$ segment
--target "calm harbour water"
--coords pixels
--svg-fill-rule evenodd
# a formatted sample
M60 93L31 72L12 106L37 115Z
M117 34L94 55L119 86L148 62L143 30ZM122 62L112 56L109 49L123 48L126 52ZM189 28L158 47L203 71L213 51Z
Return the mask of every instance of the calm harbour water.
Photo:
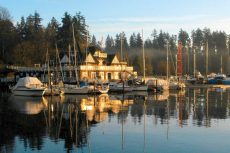
M175 92L165 92L161 94L155 95L148 94L144 92L140 93L131 93L123 95L114 94L93 96L82 95L78 96L74 95L58 97L46 97L40 98L16 96L2 94L0 102L0 153L6 153L40 152L49 153L75 152L90 153L153 153L151 152L166 153L229 153L230 137L230 98L230 91L224 91L219 92L209 89L186 89L185 91Z

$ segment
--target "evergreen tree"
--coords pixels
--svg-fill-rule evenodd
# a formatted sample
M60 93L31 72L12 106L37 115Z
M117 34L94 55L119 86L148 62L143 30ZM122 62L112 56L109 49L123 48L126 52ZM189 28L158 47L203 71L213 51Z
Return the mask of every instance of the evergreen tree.
M130 48L136 48L136 40L137 42L136 38L137 40L135 33L133 33L130 37L130 41L129 45L130 43Z
M189 38L189 37L188 33L185 31L181 29L180 29L178 37L178 41L181 42L184 47L187 43Z
M92 38L92 40L90 44L90 45L95 46L97 46L97 41L95 36L93 34Z
M161 29L157 40L159 48L162 49L166 48L165 47L165 36L163 32L162 31Z
M107 52L111 52L112 48L113 50L114 45L113 38L108 35L105 41L105 49Z
M143 42L142 38L140 33L138 33L136 37L136 47L138 48L142 48Z
M69 44L73 44L73 32L72 23L72 19L71 15L66 12L65 11L64 17L62 19L62 25L59 29L58 34L59 41L57 42L59 42L59 46L63 49L67 49L69 45Z
M158 30L154 29L152 34L151 35L153 38L153 48L157 49L158 47L159 49L158 40L158 36L157 31Z

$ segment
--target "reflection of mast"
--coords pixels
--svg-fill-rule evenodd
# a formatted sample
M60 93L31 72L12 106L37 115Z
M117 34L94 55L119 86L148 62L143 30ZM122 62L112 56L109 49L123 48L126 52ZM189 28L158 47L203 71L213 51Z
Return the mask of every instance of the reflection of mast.
M145 102L146 100L144 98L144 146L143 150L144 148L143 152L145 152L146 143L145 141L146 137L145 139L145 134L146 126L145 128L146 120L146 106Z
M78 110L76 105L75 113L76 119L75 120L76 124L75 122L76 126L76 139L75 137L76 141L76 147L77 149L78 139L77 141L78 136L77 138L78 132Z
M124 128L123 121L124 115L123 117L124 109L123 111L124 97L124 93L123 91L122 102L122 109L121 107L122 112L121 110L122 114L121 113L122 117L122 120L121 118L122 126L122 151L124 148Z
M182 49L183 47L181 41L178 45L177 60L177 76L182 76L182 72L183 74L182 69Z
M142 45L143 59L143 72L144 82L145 80L145 55L144 46L144 42L143 29L142 30L142 38L143 44Z
M193 109L194 113L194 117L196 114L196 99L195 101L196 96L195 89L193 89L193 99L194 105L193 103L194 107L194 111Z
M208 74L208 42L207 40L206 47L206 77Z
M206 99L206 106L207 104L206 109L206 114L208 119L209 115L209 93L207 88L206 93L206 97L207 101Z
M169 130L169 100L167 98L167 138L168 140Z

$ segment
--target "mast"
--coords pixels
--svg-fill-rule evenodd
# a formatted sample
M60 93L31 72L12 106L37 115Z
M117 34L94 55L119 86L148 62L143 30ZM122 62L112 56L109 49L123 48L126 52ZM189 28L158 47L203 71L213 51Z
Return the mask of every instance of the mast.
M195 71L196 69L196 60L195 47L194 49L194 58L193 56L194 60L194 64L193 62L194 66L193 65L194 70L193 68L194 78L196 77Z
M208 50L209 50L208 46L208 42L207 40L206 47L206 77L208 74L208 59L209 61L208 56Z
M76 46L75 42L76 44L75 39L74 27L74 23L72 23L73 39L74 49L74 55L75 59L74 64L75 74L78 88L79 86L78 74L76 73L78 73L77 70L77 59L76 50Z
M182 76L182 72L183 74L182 69L182 51L183 47L181 42L180 41L178 45L177 60L177 76Z
M169 64L168 66L169 62L168 57L169 48L169 44L168 40L166 40L167 42L166 41L167 45L166 47L167 53L167 73L166 71L167 75L167 82L169 79L169 74L168 69L169 71Z
M71 48L70 43L68 47L69 49L69 67L71 63L70 64L71 59L70 55L71 57L70 51L71 53Z
M123 37L123 33L119 34L121 35L120 38L121 36L120 40L121 38L121 61L123 61L123 54L122 47L123 49L122 45Z
M56 52L57 57L58 57L60 68L61 73L62 77L61 75L62 78L63 83L64 81L64 77L62 68L60 59L58 50L57 45L58 44L55 44Z
M190 56L189 47L190 45L188 43L187 48L187 64L188 62L187 74L190 74Z
M220 72L222 75L223 71L222 64L223 66L222 62L223 64L222 57L222 52L221 55L221 60L220 58L221 62L221 67Z
M145 55L144 46L144 42L143 29L142 30L142 38L143 42L142 46L143 60L143 72L144 82L145 80Z

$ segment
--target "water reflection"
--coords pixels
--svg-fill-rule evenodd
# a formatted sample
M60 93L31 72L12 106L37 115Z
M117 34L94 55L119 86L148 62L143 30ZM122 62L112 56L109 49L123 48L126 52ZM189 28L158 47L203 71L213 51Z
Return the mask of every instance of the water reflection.
M92 129L98 128L103 124L104 128L111 128L111 125L116 126L121 125L122 136L121 138L122 144L125 139L123 133L125 127L133 128L138 125L143 125L145 130L145 124L160 125L167 125L167 128L174 126L183 128L188 126L203 127L211 127L215 123L214 119L225 119L229 118L229 91L218 92L210 89L189 89L185 91L173 92L164 92L161 94L152 95L145 92L136 92L125 94L118 94L110 95L106 94L98 95L63 96L38 98L14 96L2 97L0 105L0 152L27 152L39 150L46 152L45 147L51 142L61 145L57 143L63 142L62 150L56 150L59 152L67 152L84 148L89 148L89 143L93 133ZM116 125L113 121L117 120ZM121 149L124 149L123 144ZM18 149L23 147L23 150Z
M48 102L44 103L43 102L43 97L33 97L17 96L11 95L9 98L9 104L10 104L12 109L17 111L23 114L33 115L38 114L46 107L47 103Z

